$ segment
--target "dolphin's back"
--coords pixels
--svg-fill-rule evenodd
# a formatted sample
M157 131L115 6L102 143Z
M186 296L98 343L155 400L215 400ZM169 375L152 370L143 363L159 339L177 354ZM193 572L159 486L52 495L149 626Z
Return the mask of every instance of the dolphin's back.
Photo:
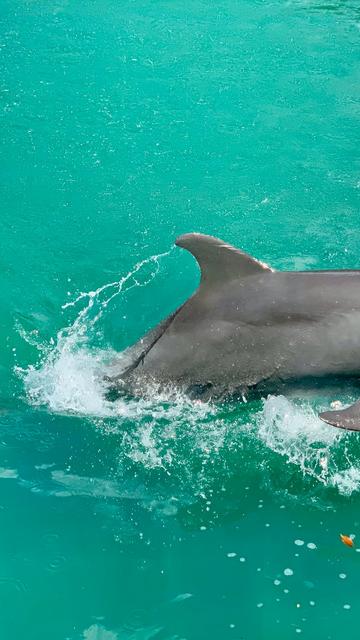
M200 265L201 277L199 289L177 312L156 344L148 353L142 366L142 375L151 376L158 380L184 384L199 383L233 387L253 385L267 378L291 378L301 376L336 374L356 374L360 372L360 271L276 272L262 263L218 240L197 234L189 234L177 240L177 244L191 251Z
M227 384L252 385L271 377L290 378L309 375L346 374L356 374L360 372L360 311L359 304L352 304L353 294L360 300L360 278L346 287L339 286L339 295L325 296L326 287L306 279L305 284L288 274L273 274L266 282L255 278L245 286L233 283L228 288L205 298L198 293L183 306L144 361L144 373L148 372L165 381L221 382ZM287 288L290 293L287 298L284 293Z

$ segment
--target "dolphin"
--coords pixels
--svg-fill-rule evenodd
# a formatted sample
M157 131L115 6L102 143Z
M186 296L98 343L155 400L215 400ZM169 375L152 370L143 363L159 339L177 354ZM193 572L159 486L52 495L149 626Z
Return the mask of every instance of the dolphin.
M143 394L145 389L154 383L160 387L171 385L203 400L218 399L234 394L242 394L261 383L344 376L355 377L360 376L360 270L284 271L278 271L238 249L214 237L190 232L177 238L176 245L190 252L198 263L201 274L199 286L192 296L127 351L130 364L117 375L107 379L118 389L123 389L135 395ZM328 411L320 414L321 419L335 427L360 431L360 400L348 409Z

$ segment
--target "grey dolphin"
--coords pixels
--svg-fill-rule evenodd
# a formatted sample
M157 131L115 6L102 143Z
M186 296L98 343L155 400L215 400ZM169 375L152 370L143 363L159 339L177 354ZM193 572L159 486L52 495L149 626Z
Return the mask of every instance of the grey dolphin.
M216 238L196 233L179 236L175 244L189 251L196 259L201 271L200 285L194 294L172 314L147 334L128 351L131 364L118 375L110 379L112 383L139 395L150 382L162 385L172 384L186 391L196 388L203 398L220 398L227 394L242 392L264 381L291 380L308 377L343 376L360 376L360 270L285 272L275 271L267 265ZM360 401L349 409L325 412L319 416L329 424L346 429L360 430Z

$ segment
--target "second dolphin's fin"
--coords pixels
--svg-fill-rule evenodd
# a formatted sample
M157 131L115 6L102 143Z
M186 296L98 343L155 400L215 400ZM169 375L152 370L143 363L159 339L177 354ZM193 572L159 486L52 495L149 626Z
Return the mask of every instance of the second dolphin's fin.
M328 411L321 413L319 416L323 421L333 426L347 430L360 431L360 401L356 402L356 403L345 409Z

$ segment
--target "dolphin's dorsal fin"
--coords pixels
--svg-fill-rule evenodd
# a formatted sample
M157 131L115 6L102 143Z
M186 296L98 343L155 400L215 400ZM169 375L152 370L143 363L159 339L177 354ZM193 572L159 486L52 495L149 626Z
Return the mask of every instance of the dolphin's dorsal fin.
M187 250L194 256L198 263L201 271L201 285L208 284L212 284L249 276L256 274L274 271L270 267L236 248L214 237L197 233L190 233L178 237L175 244Z

